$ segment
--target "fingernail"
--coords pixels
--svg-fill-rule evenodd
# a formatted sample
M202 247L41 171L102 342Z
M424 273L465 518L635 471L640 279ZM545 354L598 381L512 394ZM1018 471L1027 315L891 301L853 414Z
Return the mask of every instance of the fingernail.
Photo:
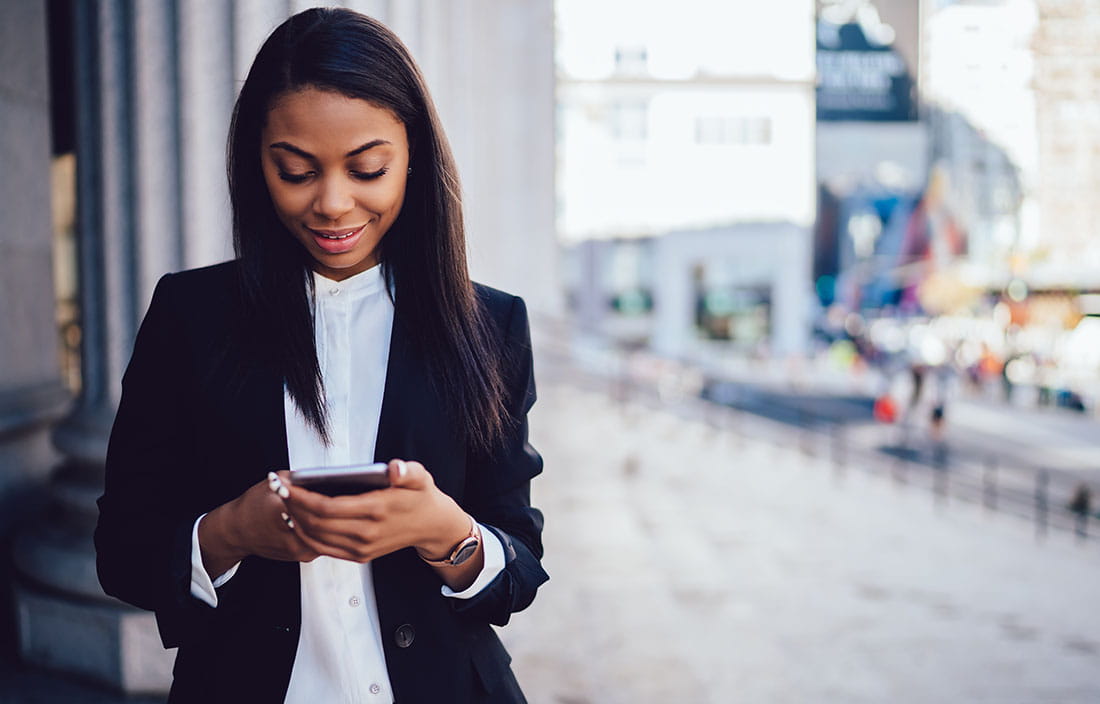
M400 478L404 478L407 473L407 467L406 462L402 460L398 460L398 473Z
M268 475L269 488L281 498L286 500L289 496L289 491L278 476L273 472L269 472Z
M281 512L281 517L284 522L288 528L292 529L296 526L293 520L286 512Z

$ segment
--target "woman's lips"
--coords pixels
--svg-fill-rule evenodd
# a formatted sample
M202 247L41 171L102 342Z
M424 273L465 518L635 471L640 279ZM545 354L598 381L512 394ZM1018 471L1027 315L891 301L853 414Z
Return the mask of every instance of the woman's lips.
M356 228L333 230L321 230L307 227L317 244L328 253L337 254L349 251L354 247L366 226L366 223Z

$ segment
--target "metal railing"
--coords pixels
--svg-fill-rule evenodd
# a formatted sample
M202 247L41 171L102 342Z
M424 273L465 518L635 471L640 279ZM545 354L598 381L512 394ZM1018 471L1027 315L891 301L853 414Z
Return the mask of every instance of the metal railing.
M1100 536L1100 528L1091 528L1092 521L1100 519L1086 501L1080 502L1081 480L1047 468L1007 462L991 453L975 463L950 452L950 445L933 449L932 461L923 461L919 453L906 453L904 443L892 457L879 447L860 446L849 442L849 425L803 411L794 425L740 409L717 404L690 393L668 393L666 386L676 387L657 378L641 378L632 372L629 360L639 352L606 352L604 364L578 364L569 342L569 329L560 326L538 349L541 376L550 381L574 385L606 393L626 410L629 406L670 411L686 419L705 423L720 434L732 434L735 439L750 437L783 446L795 445L806 455L826 459L838 476L853 468L890 477L896 483L928 489L939 504L960 501L982 506L985 510L1010 515L1033 523L1037 539L1053 531L1069 531L1085 542ZM660 364L675 364L664 360Z

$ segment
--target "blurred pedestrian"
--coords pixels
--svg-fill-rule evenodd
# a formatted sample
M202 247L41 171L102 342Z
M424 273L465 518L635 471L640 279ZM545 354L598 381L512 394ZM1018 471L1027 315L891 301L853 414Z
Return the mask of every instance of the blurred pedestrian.
M938 467L945 467L947 458L947 448L945 434L945 402L941 399L931 407L929 426L930 438L932 446L933 462Z
M1069 510L1075 514L1076 518L1076 534L1084 538L1087 534L1087 523L1092 507L1091 491L1088 485L1083 482L1078 484L1068 505Z
M897 420L897 406L889 392L884 392L875 399L873 406L873 415L876 420L882 423L891 424Z
M909 368L911 380L911 387L908 407L910 411L918 405L921 399L923 391L925 377L927 369L922 364L912 363Z

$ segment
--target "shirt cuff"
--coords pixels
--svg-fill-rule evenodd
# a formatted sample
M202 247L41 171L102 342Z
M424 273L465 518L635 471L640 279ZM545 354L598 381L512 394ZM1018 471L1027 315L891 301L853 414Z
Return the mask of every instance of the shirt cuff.
M212 581L203 564L198 535L199 524L206 514L204 513L195 520L192 532L191 567L191 577L190 592L193 597L202 601L213 608L217 608L218 600L216 589L230 580L235 574L240 565L239 561L223 574L216 579Z
M474 597L493 581L496 577L505 567L504 549L499 539L493 532L478 524L480 530L484 559L483 568L473 583L467 588L459 592L454 592L447 584L441 587L442 594L447 597L462 599L468 599Z

